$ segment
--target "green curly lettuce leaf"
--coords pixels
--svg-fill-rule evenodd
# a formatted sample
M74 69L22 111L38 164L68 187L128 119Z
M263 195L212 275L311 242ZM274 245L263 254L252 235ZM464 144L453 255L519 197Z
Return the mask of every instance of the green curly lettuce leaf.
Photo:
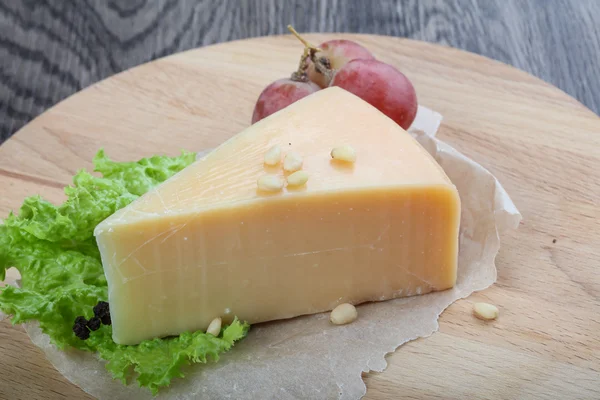
M56 206L37 196L27 198L17 214L11 213L0 227L0 280L4 279L6 269L13 266L21 273L20 287L7 286L0 288L0 310L12 316L13 324L37 320L43 332L48 334L53 344L60 348L70 347L99 353L100 357L107 361L106 367L115 378L125 382L132 370L136 372L138 383L156 393L160 387L168 386L172 378L182 377L181 366L191 363L204 363L210 360L217 360L219 354L230 349L234 342L245 336L249 326L236 320L217 337L200 332L184 333L174 338L148 340L136 346L117 345L113 342L111 326L104 326L84 341L77 338L72 331L73 322L79 314L91 319L94 305L107 299L107 285L93 231L96 225L119 209L124 207L156 185L163 182L196 160L194 153L184 153L177 157L156 156L133 162L113 162L101 150L94 159L95 170L104 176L98 178L82 170L73 178L73 185L64 189L68 199L62 205Z
M101 357L111 361L107 364L107 368L115 378L126 382L132 366L138 375L137 379L140 385L149 388L153 394L157 394L160 387L168 386L173 377L184 377L181 368L191 363L206 363L210 361L217 362L220 353L228 351L233 345L235 341L242 339L247 333L248 325L241 323L236 319L230 325L225 327L219 337L201 332L190 333L186 332L176 337L171 338L147 340L136 346L125 346L113 344L113 346L101 346L99 350Z
M126 185L120 180L95 177L84 171L79 171L73 180L74 186L65 188L65 193L68 197L67 201L58 207L38 196L28 197L24 202L19 211L18 216L11 213L3 225L19 230L26 240L31 242L37 239L57 243L85 241L93 236L93 230L96 225L117 210L126 206L139 196L128 191Z
M195 161L195 153L184 152L180 157L174 157L154 156L149 158L145 158L135 162L115 162L109 159L105 154L103 150L100 150L94 159L94 170L101 173L107 180L120 182L132 195L140 196L148 191L149 189L166 180L170 177Z

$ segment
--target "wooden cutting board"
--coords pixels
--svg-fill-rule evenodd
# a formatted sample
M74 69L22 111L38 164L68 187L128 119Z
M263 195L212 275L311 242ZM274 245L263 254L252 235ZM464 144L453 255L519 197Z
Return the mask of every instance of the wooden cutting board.
M355 40L372 50L377 57L398 67L415 83L420 103L439 112L445 117L439 136L492 171L512 196L524 219L518 231L505 235L497 260L498 282L489 289L455 303L442 314L439 333L408 343L388 357L389 366L384 373L365 374L368 399L425 398L463 399L467 398L600 399L600 118L559 90L515 68L469 53L431 44L376 35L306 35L314 44L337 36ZM214 147L249 125L253 105L262 88L275 79L287 76L294 70L301 51L299 43L290 36L237 41L181 53L129 70L92 86L66 100L41 115L0 147L0 217L19 207L24 197L38 193L55 202L63 201L62 190L79 168L90 168L95 152L102 146L112 158L125 161L155 154L178 154L181 149L198 150ZM21 327L0 322L0 398L49 399L90 397L62 377L31 342ZM496 322L484 323L471 316L472 302L484 300L498 305L502 314Z

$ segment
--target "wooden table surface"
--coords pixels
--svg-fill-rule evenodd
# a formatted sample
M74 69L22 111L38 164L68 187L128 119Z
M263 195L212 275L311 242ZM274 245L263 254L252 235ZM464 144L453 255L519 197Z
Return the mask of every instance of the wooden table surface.
M377 57L401 68L414 83L421 103L445 115L439 136L493 172L501 180L525 218L519 230L505 236L497 260L498 282L489 289L453 304L441 316L439 333L407 344L388 357L389 367L384 373L366 374L368 399L424 398L553 399L599 399L600 395L600 234L598 227L600 187L600 120L595 114L559 90L519 70L473 54L420 42L376 36L346 36L370 48ZM300 46L288 35L227 43L168 57L112 77L77 94L38 117L0 147L0 188L0 217L17 208L25 196L38 193L57 203L63 199L62 189L78 169L91 166L91 158L101 146L117 160L130 160L157 153L177 154L182 147L194 151L216 146L248 125L255 98L266 84L289 73L297 62ZM30 341L22 329L0 322L0 399L50 399L86 397L80 389L65 381ZM471 302L483 300L500 306L500 320L486 324L471 316ZM333 36L308 36L314 43Z
M207 0L113 1L16 0L0 2L0 143L34 117L59 101L89 85L123 70L156 58L204 45L244 38L285 33L286 24L291 23L301 32L344 32L367 33L406 37L457 47L511 64L553 84L576 98L596 113L600 113L600 1L596 0L334 0Z

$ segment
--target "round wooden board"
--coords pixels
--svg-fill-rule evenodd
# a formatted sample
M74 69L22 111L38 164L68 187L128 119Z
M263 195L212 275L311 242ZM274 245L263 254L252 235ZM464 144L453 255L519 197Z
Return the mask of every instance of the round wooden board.
M518 231L505 236L497 259L498 281L491 288L452 305L442 314L439 331L430 337L410 342L388 357L389 366L385 372L366 374L367 399L415 398L600 398L600 232L598 228L600 189L600 119L575 100L555 88L519 70L473 54L425 43L377 35L306 35L314 43L339 36L361 42L379 58L400 68L415 84L420 103L445 115L439 136L492 171L506 187L525 218ZM232 42L182 53L134 68L90 87L42 114L0 147L0 217L19 207L24 197L38 193L55 203L63 200L62 190L79 168L90 168L96 150L103 147L112 158L125 161L155 154L178 154L181 149L198 150L214 147L248 126L255 99L266 84L293 71L302 48L290 35ZM29 340L22 328L0 322L0 398L83 398L90 397L64 379ZM484 300L498 305L502 314L496 322L484 323L471 316L471 302Z

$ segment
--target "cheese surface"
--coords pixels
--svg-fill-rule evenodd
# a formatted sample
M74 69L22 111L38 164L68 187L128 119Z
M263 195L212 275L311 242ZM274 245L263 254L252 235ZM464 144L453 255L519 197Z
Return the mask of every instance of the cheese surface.
M390 119L359 98L339 88L327 88L307 97L253 125L98 225L95 232L107 278L114 340L121 344L135 344L147 339L203 329L217 316L229 321L234 317L254 323L331 310L341 303L359 303L420 294L451 288L456 282L460 209L458 192L435 160L407 133ZM266 174L285 176L282 165L268 166L264 164L264 154L276 144L282 148L282 159L289 150L303 156L302 170L311 176L306 184L271 193L257 191L257 179ZM331 149L350 144L356 151L356 160L353 164L331 160Z

